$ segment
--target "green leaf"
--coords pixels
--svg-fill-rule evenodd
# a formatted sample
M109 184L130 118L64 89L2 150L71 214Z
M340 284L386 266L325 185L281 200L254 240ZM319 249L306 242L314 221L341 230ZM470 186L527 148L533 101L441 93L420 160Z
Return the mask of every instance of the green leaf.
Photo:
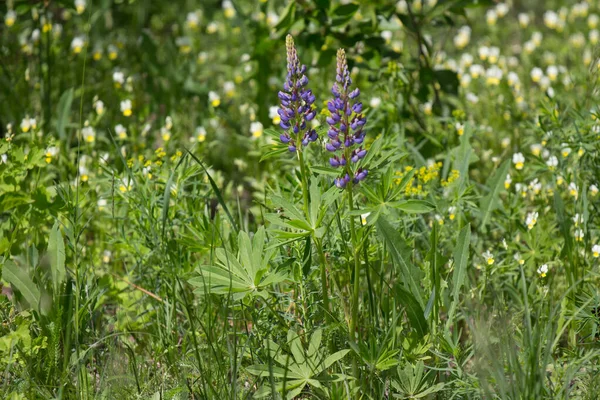
M469 180L469 165L473 162L477 161L478 159L477 155L473 152L472 146L470 144L470 138L472 134L472 128L469 124L465 124L465 132L460 138L460 145L452 150L453 156L454 157L453 168L459 171L458 188L459 186L460 191L464 190Z
M48 244L48 252L50 256L50 261L53 285L54 289L57 290L60 286L66 277L65 260L65 247L58 220L53 226L50 232Z
M279 140L280 134L281 134L281 130L278 130L274 128L266 128L263 133L265 136L269 136L275 139ZM269 146L273 146L272 143L271 145L267 145ZM286 146L285 146L286 148L288 147Z
M300 220L304 220L304 216L302 212L291 202L284 198L279 196L271 196L271 200L275 206L283 209L284 213L293 219Z
M331 26L335 27L344 25L348 23L352 19L354 15L359 9L359 5L354 3L347 4L341 5L334 10L332 15L332 19Z
M275 31L285 31L294 24L295 20L296 5L296 1L291 1L288 5L282 16L280 21L275 27Z
M404 191L406 187L411 180L414 176L415 172L415 169L412 169L404 174L394 190L391 197L394 198L399 195L402 191Z
M279 145L274 145L271 144L263 146L262 153L263 153L259 161L259 162L276 157L283 154L289 153L289 149L286 147L282 147Z
M376 222L377 231L386 244L395 263L399 267L401 280L405 286L414 297L422 309L424 306L421 294L420 282L422 278L422 271L411 263L410 258L410 249L407 244L403 241L400 234L394 228L384 217L380 217Z
M331 1L329 0L314 0L318 8L324 10L328 10L331 4Z
M282 378L286 376L286 370L280 367L264 365L251 365L246 368L247 372L253 375L262 376L266 377L271 376L278 378ZM302 378L299 376L290 376L288 372L287 378L296 379Z
M293 228L304 230L310 232L314 231L313 230L309 223L304 220L303 220L292 219L287 221L287 225L288 225Z
M10 260L5 260L2 273L2 279L9 283L22 294L25 299L34 310L39 310L40 295L40 291L34 283L25 269L18 266Z
M435 210L435 205L429 202L423 200L409 199L411 200L400 201L392 203L391 202L391 206L407 213L418 214L431 212L431 211Z
M340 176L341 172L340 170L328 167L316 166L311 166L311 171L322 174L336 177Z
M57 116L56 127L60 139L65 141L66 137L65 127L68 125L73 99L74 89L70 88L63 93L60 98L57 107Z
M293 330L288 330L288 341L295 363L301 366L306 364L306 359L303 348L301 339L298 333Z
M425 317L428 318L432 309L434 314L432 316L434 323L437 322L441 301L441 275L442 257L440 257L438 250L438 224L433 224L432 230L430 236L430 248L427 259L430 267L430 274L432 282L430 301L429 301L425 311Z
M313 333L310 340L309 345L307 356L310 358L314 358L321 349L322 335L322 329L316 329Z
M480 201L480 210L482 214L481 227L483 229L489 220L492 212L495 208L498 200L499 194L503 187L504 182L510 166L510 160L505 160L489 179L487 184L491 191Z
M340 5L334 10L333 15L337 17L348 16L353 16L359 8L359 5L354 3L350 3L348 4Z
M310 224L313 228L317 228L318 219L319 215L319 210L321 206L321 191L319 187L316 179L313 179L310 185L310 197L309 220Z
M454 261L454 267L452 285L452 301L448 318L448 323L452 323L455 310L459 302L460 290L464 284L467 276L466 271L469 254L469 250L471 231L470 224L467 224L460 232L453 255Z
M0 210L6 212L16 207L22 206L22 205L31 203L34 201L27 194L18 192L6 192L0 196Z
M246 274L243 270L247 271L247 275L254 285L258 283L254 279L260 269L260 263L254 263L252 255L252 243L248 234L244 231L240 231L238 235L238 239L239 259L241 268L244 268L239 272Z
M302 270L304 277L308 277L310 273L312 265L312 257L311 259L312 251L312 241L310 236L306 236L304 250L302 258Z
M260 227L251 240L246 232L240 231L238 237L238 251L237 256L222 248L215 249L216 265L202 265L197 270L199 275L189 280L189 283L197 288L195 292L202 295L209 293L218 294L234 294L234 299L240 299L248 295L266 297L265 291L269 286L287 279L286 274L269 272L269 264L275 252L276 248L265 249L265 234L264 227Z
M329 368L332 364L341 359L351 350L347 349L344 349L346 350L341 350L327 357L324 361L324 369L325 369Z
M397 294L397 298L406 311L406 314L412 326L418 334L422 337L426 335L428 331L428 327L424 312L422 307L414 296L400 286L397 286L396 292Z

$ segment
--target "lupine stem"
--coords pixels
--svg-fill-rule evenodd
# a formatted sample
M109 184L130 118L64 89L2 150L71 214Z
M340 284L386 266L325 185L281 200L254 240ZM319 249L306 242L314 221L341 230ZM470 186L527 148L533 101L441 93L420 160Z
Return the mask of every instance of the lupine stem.
M281 118L280 126L286 131L279 136L282 142L288 144L289 150L297 153L301 171L301 185L303 201L303 209L305 217L312 224L317 217L316 215L310 215L309 177L308 170L303 157L303 147L317 140L316 130L310 127L310 123L317 113L313 105L315 98L311 90L307 88L308 80L305 74L306 66L301 64L291 35L287 35L286 40L287 64L288 74L282 91L277 94L281 101L281 107L277 110ZM313 233L312 238L319 252L320 258L323 293L323 299L326 315L328 315L328 301L325 258L320 240Z
M326 260L323 252L321 240L313 236L313 239L317 248L318 254L319 252L322 289L323 305L326 319L329 319L329 307L328 290L326 268ZM301 149L301 139L299 134L297 150L301 171L301 181L303 197L303 210L308 221L311 217L309 211L309 194L307 176L307 169L304 162L303 153ZM312 217L316 219L316 216Z
M354 216L350 215L350 230L352 243L352 255L354 259L354 277L353 284L352 307L352 311L350 323L350 335L352 340L356 340L356 331L358 319L359 286L360 280L360 243L358 243L355 226ZM353 200L353 186L351 181L347 186L348 200L348 205L350 214L354 211Z
M354 217L352 214L353 208L353 186L351 180L347 186L348 200L348 206L350 213L350 226L352 245L352 255L354 259L354 278L353 285L352 306L350 324L350 341L356 341L356 331L358 319L358 310L360 274L359 244L357 242L357 238L355 228ZM353 360L353 373L355 378L358 379L359 375L358 363L355 357Z
M360 181L366 178L368 170L361 167L355 168L351 164L357 164L364 158L367 152L362 146L365 135L363 128L366 123L366 118L362 111L362 103L357 100L360 93L358 87L351 91L350 86L352 82L344 49L339 49L337 53L336 80L332 88L333 99L326 104L330 114L326 120L330 127L327 134L330 140L325 147L329 152L334 153L343 148L343 154L341 158L336 155L330 158L329 162L332 167L343 167L343 172L335 181L335 185L341 189L347 190L350 215L350 226L352 245L352 256L354 260L354 278L352 292L352 309L349 324L349 331L351 340L356 340L356 329L358 321L358 311L360 276L360 251L361 245L357 239L353 211L353 187L358 185ZM358 372L356 364L354 373Z
M327 272L326 267L327 267L325 254L324 253L321 239L314 238L315 243L319 254L322 289L323 305L325 317L326 320L329 321L329 300L328 295Z
M326 266L326 259L323 250L321 240L313 236L313 240L317 248L319 255L322 289L323 305L326 319L329 320L329 305L328 290ZM298 152L297 150L301 171L301 180L304 204L303 205L305 216L307 220L311 218L309 214L309 193L307 177L307 168L304 162L303 153L301 149L301 139L299 134L298 137ZM311 217L316 218L316 215Z
M303 140L298 134L297 147L297 151L301 172L301 183L303 199L303 208L307 221L310 217L309 212L309 191L307 177L307 169L304 160L301 141Z
M352 292L351 314L349 332L351 341L355 341L358 319L359 286L360 284L360 268L359 249L360 245L357 239L354 217L352 214L354 209L353 190L354 183L351 178L346 185L346 189L348 197L348 206L350 218L350 230L352 245L352 249L351 253L354 260L354 276ZM358 364L356 358L353 359L353 371L354 377L358 379L359 373ZM351 162L347 162L345 169L348 176L352 176ZM351 152L350 148L345 147L344 154L346 160L350 160ZM341 118L348 128L349 126L349 117L345 115ZM343 99L346 103L348 95L346 91L343 95Z

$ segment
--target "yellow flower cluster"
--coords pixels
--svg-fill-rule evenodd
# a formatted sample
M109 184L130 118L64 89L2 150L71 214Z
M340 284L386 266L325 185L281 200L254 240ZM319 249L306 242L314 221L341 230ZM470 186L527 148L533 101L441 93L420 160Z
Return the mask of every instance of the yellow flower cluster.
M424 166L420 168L415 175L418 177L419 181L424 182L422 183L427 183L439 177L439 171L442 166L442 162L432 164L427 167Z
M167 154L162 147L155 149L155 155L156 155L158 159L155 163L155 164L160 166L163 163L162 158L164 158L166 155Z
M442 187L446 187L450 185L454 182L460 177L460 173L458 170L454 169L452 170L451 170L448 176L447 180L442 180L441 183Z
M418 176L416 173L410 180L406 186L405 191L405 195L410 196L415 196L424 195L427 193L423 189L423 185L418 180ZM395 182L399 184L405 174L413 170L413 166L407 166L403 171L399 171L395 173L398 175L398 179Z
M182 156L182 152L178 150L177 150L175 154L171 156L171 161L175 161L176 160Z
M438 181L443 163L439 162L427 166L420 167L415 173L406 186L405 193L408 196L420 196L428 194L428 190L424 189L424 187ZM443 187L447 186L458 179L460 173L456 170L452 170L447 180L441 180L440 182ZM415 168L411 166L406 166L403 171L396 171L396 183L399 184L404 176Z

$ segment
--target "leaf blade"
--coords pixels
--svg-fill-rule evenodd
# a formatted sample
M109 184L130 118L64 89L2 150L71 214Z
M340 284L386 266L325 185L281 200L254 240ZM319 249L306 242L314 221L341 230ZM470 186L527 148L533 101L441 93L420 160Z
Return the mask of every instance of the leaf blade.
M391 254L393 259L400 268L400 272L407 288L413 295L421 307L424 307L420 286L419 284L422 273L417 267L411 263L408 245L403 241L390 223L385 218L380 217L376 223L377 231L387 245Z
M482 213L481 227L484 228L489 221L491 214L495 207L498 196L503 186L504 179L507 175L510 164L510 160L505 160L489 179L490 192L481 200L480 206L480 210Z
M469 255L469 248L471 232L470 229L470 224L468 224L460 232L454 252L453 256L454 260L453 285L452 294L452 301L449 312L448 323L452 321L454 313L459 301L460 289L463 285L465 280L467 263Z
M56 290L66 277L65 260L66 258L64 241L60 229L59 223L57 221L53 226L50 232L48 244L48 252L50 256L50 261L53 285L54 289Z
M31 279L28 273L22 268L21 268L11 260L6 260L4 263L2 275L2 279L8 282L16 288L23 296L32 308L39 311L40 291Z

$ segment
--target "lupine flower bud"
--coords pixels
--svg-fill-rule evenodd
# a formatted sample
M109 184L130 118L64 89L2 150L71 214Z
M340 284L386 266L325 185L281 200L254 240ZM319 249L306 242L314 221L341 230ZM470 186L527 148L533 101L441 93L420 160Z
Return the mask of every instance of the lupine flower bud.
M346 173L345 175L339 178L337 178L334 180L335 184L338 188L342 189L346 187L350 180L350 178L349 174Z
M349 90L352 83L344 49L339 49L337 55L336 80L331 90L334 98L326 104L330 114L326 120L329 125L328 136L329 140L325 146L328 151L335 152L341 149L344 153L340 156L335 156L330 159L330 166L335 167L344 167L344 174L335 180L335 185L340 188L344 188L351 181L355 184L366 178L368 171L359 167L355 172L347 162L347 158L352 163L357 163L366 156L367 151L361 147L354 147L364 142L365 133L363 129L366 123L366 118L362 112L364 106L357 99L360 94L360 89Z
M313 105L315 97L311 90L306 88L308 84L308 79L305 74L307 66L300 64L292 36L288 35L286 38L287 60L287 76L283 88L278 94L281 103L278 113L280 117L280 127L287 132L279 136L283 143L288 144L290 152L295 152L299 144L306 146L311 142L316 141L318 137L316 131L310 127L307 123L313 120L317 113Z

